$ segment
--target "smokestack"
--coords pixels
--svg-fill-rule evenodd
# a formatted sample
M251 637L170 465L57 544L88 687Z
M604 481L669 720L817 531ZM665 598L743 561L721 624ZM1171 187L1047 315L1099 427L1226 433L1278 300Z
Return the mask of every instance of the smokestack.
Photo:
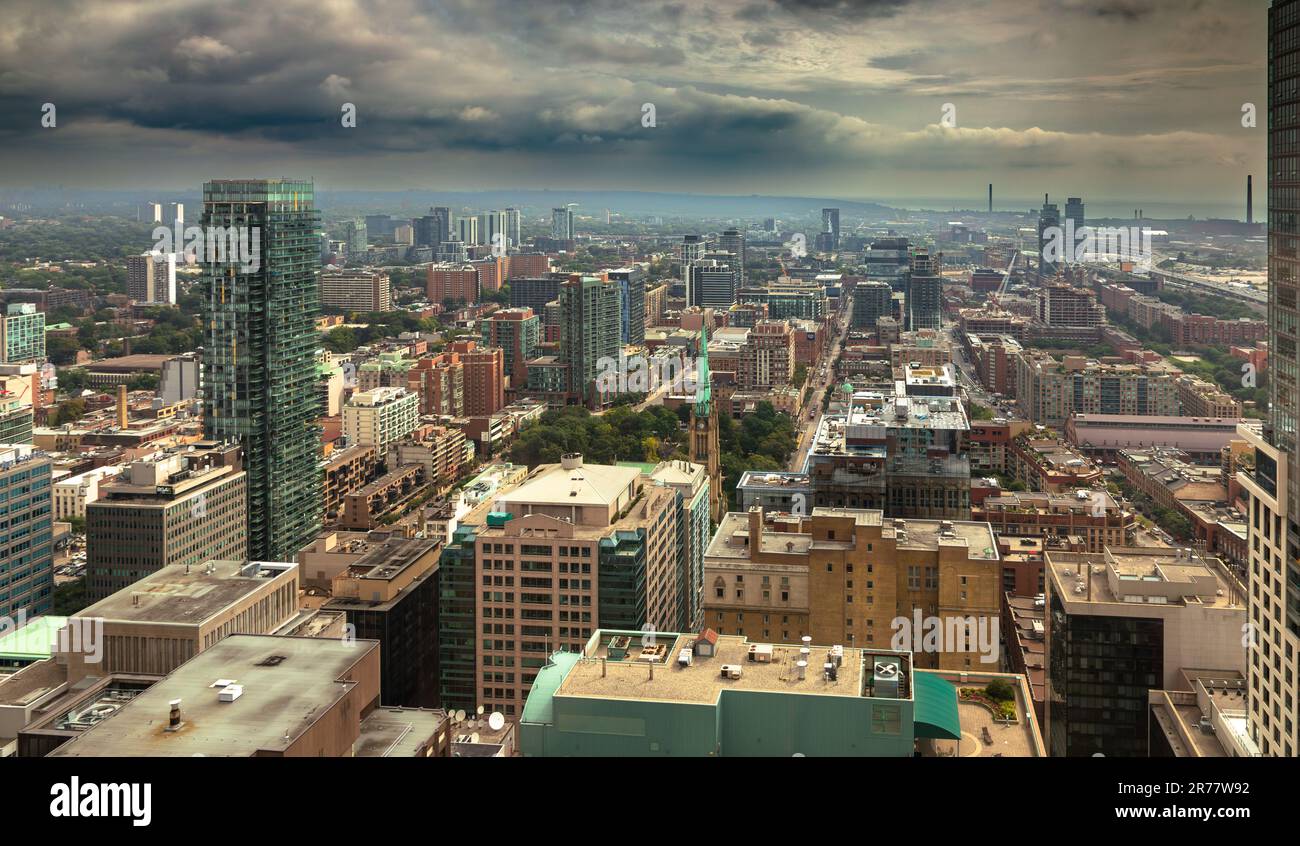
M1246 201L1246 220L1247 224L1253 224L1253 176L1248 174L1247 178Z
M993 211L993 185L991 182L988 186L988 212L991 214Z
M117 424L119 428L124 429L128 428L127 393L127 387L125 383L118 386L117 410Z

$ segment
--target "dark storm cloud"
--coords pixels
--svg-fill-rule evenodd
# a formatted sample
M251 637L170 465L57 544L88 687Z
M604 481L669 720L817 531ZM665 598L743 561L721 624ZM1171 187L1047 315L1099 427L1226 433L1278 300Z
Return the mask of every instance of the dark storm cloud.
M0 44L0 106L0 137L7 147L0 179L30 179L42 167L72 177L79 161L99 163L89 178L162 179L161 175L243 161L253 169L311 166L355 180L408 184L411 177L467 181L585 178L633 188L717 188L745 192L819 186L864 193L946 179L1071 168L1092 182L1119 161L1140 169L1128 179L1149 179L1153 190L1187 184L1252 158L1255 141L1235 123L1241 101L1262 102L1263 55L1242 46L1262 28L1229 0L992 0L723 0L707 5L617 0L521 3L510 0L281 0L273 5L216 6L199 0L97 2L10 0ZM61 120L55 134L39 129L39 106L56 102ZM935 127L944 101L958 104L958 129ZM341 104L357 105L358 128L340 127ZM656 106L658 126L642 126L642 105Z

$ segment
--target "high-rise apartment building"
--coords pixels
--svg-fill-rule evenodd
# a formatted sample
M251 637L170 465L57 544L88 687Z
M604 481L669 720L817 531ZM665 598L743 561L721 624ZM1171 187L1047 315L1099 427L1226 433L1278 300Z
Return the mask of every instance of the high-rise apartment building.
M415 429L419 421L419 396L403 388L383 387L353 394L343 408L342 415L343 432L351 444L374 446L380 456L385 456L389 445L405 437Z
M250 479L240 464L240 448L227 444L207 443L194 450L167 452L129 462L120 474L99 480L97 500L86 505L87 549L87 593L93 598L100 599L126 588L147 575L172 564L196 566L210 560L245 560L250 557L244 526L248 519Z
M505 231L509 242L507 246L518 250L522 245L521 232L521 211L517 208L507 207L504 212L505 218Z
M574 215L570 206L552 208L552 220L551 237L556 240L574 240Z
M35 304L14 302L7 305L5 314L0 319L0 364L18 364L41 361L46 357L45 312L38 311Z
M321 304L323 308L346 312L391 311L392 307L391 287L389 274L382 271L366 271L351 270L323 272L320 277L321 295Z
M852 326L874 331L878 318L894 316L894 308L892 298L894 290L886 281L870 280L865 282L861 282L855 287L852 300Z
M508 388L514 391L523 389L527 383L527 362L535 357L540 337L540 318L530 308L511 308L499 310L480 321L481 342L485 347L498 347L504 350L504 373Z
M907 330L942 329L942 289L941 260L926 249L913 250L907 279L906 314Z
M1049 244L1054 238L1063 239L1062 224L1058 205L1048 202L1048 196L1045 194L1044 203L1040 212L1037 225L1039 276L1045 278L1055 277L1059 267L1059 262L1049 260L1051 253L1049 249Z
M618 286L620 303L620 342L625 345L642 345L645 339L645 293L647 274L645 268L635 265L606 271L606 275L610 282Z
M906 237L888 237L873 240L863 258L868 280L887 282L895 292L902 292L906 291L906 278L910 263L911 245Z
M461 217L455 221L454 230L459 240L468 246L483 244L478 217Z
M428 265L426 272L426 294L430 302L442 304L446 303L470 305L476 303L479 297L479 273L477 268L469 264L448 262Z
M1255 449L1254 470L1237 475L1249 497L1249 660L1247 668L1248 732L1265 756L1300 756L1300 457L1296 426L1300 416L1300 356L1297 352L1300 318L1297 289L1300 284L1300 171L1296 137L1300 119L1300 0L1274 0L1269 11L1268 176L1268 318L1270 412L1262 439L1243 425L1238 431Z
M719 239L719 246L721 251L729 253L734 257L732 262L739 272L739 284L742 288L746 284L745 263L746 237L744 233L737 229L729 229L723 231Z
M6 525L0 547L0 616L15 618L19 612L31 616L47 613L52 609L54 588L53 573L52 463L49 456L27 444L0 444L0 520Z
M317 236L321 227L311 181L275 180L221 180L205 183L202 225L260 229L260 255L253 266L216 262L205 264L203 280L203 321L206 328L203 363L205 436L215 440L237 439L243 448L243 465L248 474L248 556L260 560L289 560L319 532L321 511L320 438L315 424L320 408L315 386L320 262Z
M742 390L771 389L789 385L793 378L795 366L795 335L789 322L784 320L759 320L748 334L747 340L740 350L740 365L737 375L739 386Z
M154 251L127 257L127 296L136 303L176 303L175 255Z
M452 342L450 349L461 360L464 370L464 413L468 416L482 416L495 414L505 406L505 380L504 367L505 351L499 347L481 347L474 340Z
M617 621L616 628L639 629L652 625L659 630L682 614L680 569L686 565L678 539L677 493L670 487L650 484L638 468L583 464L581 456L569 455L560 464L539 466L523 485L498 497L485 526L477 531L476 558L481 596L476 609L476 664L481 675L479 705L517 717L536 676L554 650L567 647L578 651L596 629Z
M529 308L537 315L542 316L547 304L558 299L560 287L570 276L556 273L542 276L510 277L510 306L516 308Z
M840 208L822 208L822 233L829 236L826 240L829 250L835 250L839 248L840 238Z
M344 223L344 233L345 253L349 262L354 263L359 263L363 261L369 248L369 234L364 220L352 220Z
M617 360L621 349L620 336L619 286L593 276L585 276L562 283L559 293L561 316L560 358L568 367L570 396L588 405L602 404L608 397L596 382L601 373L600 359Z

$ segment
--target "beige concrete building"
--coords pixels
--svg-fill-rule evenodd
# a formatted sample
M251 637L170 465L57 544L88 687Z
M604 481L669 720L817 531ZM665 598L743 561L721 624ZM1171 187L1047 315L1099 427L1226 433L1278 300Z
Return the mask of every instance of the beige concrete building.
M147 575L171 564L196 566L210 560L244 560L247 556L247 474L242 468L240 449L235 445L206 442L132 461L119 475L106 477L99 482L99 498L86 506L88 564L86 582L89 596L99 600L127 587Z
M418 426L419 396L403 388L383 387L354 394L343 407L343 432L351 444L374 446L379 456L385 456L389 445L405 437Z
M768 514L755 507L747 513L727 513L706 553L704 580L705 623L723 633L760 636L767 630L775 641L793 642L807 633L818 643L843 643L870 648L891 646L896 634L912 632L917 611L924 620L983 620L995 627L1000 608L1001 567L993 531L987 523L909 519L884 520L882 511L818 507L810 515ZM926 649L917 632L909 645L919 666L947 669L990 669L972 646L942 639L937 649Z
M552 651L563 648L581 649L594 630L606 625L628 629L651 627L661 631L680 618L686 557L678 536L677 493L670 487L650 484L638 468L583 464L581 456L565 456L561 464L540 466L518 487L498 497L486 525L477 535L475 555L480 595L476 607L475 657L481 680L477 703L511 717L520 713L534 679Z
M86 676L113 673L164 675L228 635L237 633L268 634L289 622L298 614L299 573L297 564L235 561L211 561L199 566L171 565L149 575L134 585L75 613L69 620L70 633L56 650L57 661L67 666L69 681L74 682ZM87 631L103 622L98 656L86 649Z
M1255 451L1253 468L1236 474L1248 504L1249 605L1248 610L1249 653L1247 665L1249 734L1264 755L1272 757L1296 757L1300 752L1300 632L1286 621L1287 610L1297 604L1296 562L1287 555L1288 518L1291 459L1245 424L1237 432Z

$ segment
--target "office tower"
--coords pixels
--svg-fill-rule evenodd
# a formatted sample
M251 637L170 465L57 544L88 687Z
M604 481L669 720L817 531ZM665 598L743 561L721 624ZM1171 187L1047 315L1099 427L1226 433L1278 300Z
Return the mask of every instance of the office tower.
M35 303L9 303L0 324L0 364L17 364L40 361L46 357L45 330L45 313L37 310Z
M608 271L606 275L619 289L621 321L620 335L622 344L642 345L645 340L645 290L647 274L645 268L636 265Z
M164 208L162 204L154 202L147 202L141 206L138 215L143 222L163 223L165 215ZM172 225L168 222L168 226Z
M889 237L874 239L864 257L865 273L868 280L887 282L895 292L905 292L907 272L910 266L910 243L907 238Z
M504 350L504 373L509 388L514 392L523 389L527 382L527 362L536 356L537 345L540 340L540 317L528 308L510 308L500 310L480 321L481 342L486 347L498 347Z
M562 283L559 293L561 316L560 358L569 368L569 394L586 405L602 404L611 398L595 383L601 372L600 359L617 360L621 349L620 331L619 287L591 275Z
M712 388L708 354L708 333L702 325L700 332L699 349L696 372L695 398L690 411L688 451L691 463L705 466L708 478L710 503L710 518L716 526L726 511L727 499L723 486L723 480L721 468L718 423L718 405L712 398Z
M1076 234L1081 234L1085 226L1085 204L1081 198L1071 197L1067 199L1064 211L1064 221L1072 221Z
M521 235L521 211L517 208L509 207L505 209L505 228L506 234L509 240L508 246L516 249L520 248L522 244Z
M736 301L736 296L739 289L739 271L731 265L710 259L692 262L689 266L689 275L687 283L687 305L722 310L729 309Z
M835 250L839 248L840 230L840 209L836 208L822 208L822 233L830 236L828 240L830 250Z
M566 206L552 209L552 224L551 237L556 240L574 240L574 216L571 207Z
M481 238L479 219L475 217L461 217L456 221L454 230L458 239L468 246L473 246L485 243Z
M467 261L469 254L468 245L457 236L453 235L450 240L441 242L434 253L435 260L440 263L452 263L459 264Z
M506 212L493 210L479 213L477 217L477 227L481 244L495 247L498 242L494 240L495 236L501 235L500 247L503 251L510 246L508 241Z
M1048 195L1045 194L1044 203L1039 215L1037 228L1038 244L1039 276L1045 278L1053 277L1057 274L1059 261L1049 260L1049 244L1054 241L1058 245L1063 245L1072 249L1072 245L1064 245L1064 232L1061 228L1061 221L1058 206L1048 202Z
M418 395L403 388L395 387L380 387L375 389L354 393L342 409L342 429L350 444L374 446L380 456L386 455L389 444L404 438L414 430L419 422Z
M1192 550L1142 547L1110 547L1103 553L1047 552L1045 565L1047 592L1046 647L1046 741L1053 756L1146 757L1149 749L1149 691L1182 689L1183 670L1200 669L1241 672L1247 656L1241 641L1246 618L1244 588L1217 558L1204 557Z
M442 243L451 239L453 231L453 225L454 217L449 207L430 207L430 216L434 218L433 231L436 236L434 244Z
M480 684L479 704L508 716L518 716L536 675L553 649L579 649L602 624L634 630L649 626L661 630L680 617L679 573L685 565L678 542L676 490L649 482L639 468L584 464L581 455L567 454L559 464L539 466L522 485L497 497L486 526L477 531L477 569L482 593L476 609L476 662L480 673L506 674ZM502 577L515 579L513 588L506 586ZM502 624L515 626L508 634Z
M542 314L547 304L558 299L560 287L568 277L561 274L552 275L510 278L510 307L515 308L528 308L538 315Z
M907 282L906 307L907 330L942 329L942 290L941 261L924 249L913 250Z
M320 278L322 308L345 312L391 311L392 307L391 287L389 274L381 271L363 271L352 270L323 272Z
M776 232L776 218L765 218L763 227L765 232L772 233Z
M87 546L87 594L100 599L128 587L145 576L173 564L197 566L209 560L245 560L250 557L244 527L249 518L248 491L255 482L241 466L238 446L207 442L194 451L172 451L129 462L120 474L100 480L98 498L86 506Z
M364 261L369 248L369 235L365 222L360 220L355 220L344 223L344 236L346 256L349 262L358 263Z
M474 340L453 342L448 349L459 358L464 370L464 415L469 416L483 416L495 414L505 405L505 382L504 367L505 351L499 347L480 347Z
M439 599L437 571L440 548L435 541L395 537L371 546L331 581L331 598L322 607L322 611L344 613L358 640L377 640L380 645L380 687L382 704L410 708L436 708L440 706L439 675L438 612Z
M430 302L435 303L449 302L455 305L469 305L478 301L479 293L479 275L477 269L470 264L442 263L428 265L426 272L426 295Z
M31 616L47 613L52 609L54 588L53 574L52 459L28 444L6 444L0 446L0 516L6 528L0 543L0 581L5 585L0 600L0 617L15 618L20 613Z
M243 447L243 465L248 474L248 556L256 560L289 560L318 533L321 515L320 438L315 422L320 408L315 388L320 265L316 237L321 227L310 181L272 180L219 180L205 184L202 226L253 227L260 228L260 260L255 269L212 263L205 265L203 320L207 330L204 346L204 424L206 437L217 440L236 439Z
M746 241L744 233L736 229L728 229L723 232L718 243L721 250L732 254L733 258L732 262L739 272L739 281L741 288L746 284L745 265L745 259Z
M1300 46L1300 1L1275 0L1269 10L1269 62L1267 224L1269 236L1269 287L1270 413L1261 439L1245 426L1237 430L1255 449L1255 470L1237 474L1250 498L1249 543L1250 554L1248 701L1248 730L1264 756L1300 756L1300 464L1297 452L1297 421L1300 417L1300 395L1293 383L1300 366L1297 354L1297 286L1300 282L1300 255L1293 221L1300 212L1300 177L1295 170L1292 138L1300 127L1300 117L1294 105L1300 85L1300 68L1296 60Z
M364 219L369 237L377 239L389 239L393 237L397 223L390 215L381 214L379 215L367 215Z
M184 225L184 205L181 203L167 203L164 209L163 224L170 226L179 225L183 231Z
M417 246L427 246L437 249L440 244L450 239L451 233L451 218L450 209L446 207L431 207L429 214L416 219L414 223L414 241Z
M175 304L176 298L175 253L170 254L155 251L127 257L127 296L136 303L160 303Z
M881 281L860 282L855 288L852 299L852 309L851 326L874 331L879 317L894 317L893 290L887 282Z
M708 241L697 235L686 235L678 248L678 256L681 269L681 278L684 283L689 286L690 278L690 269L694 262L701 260L708 247Z

